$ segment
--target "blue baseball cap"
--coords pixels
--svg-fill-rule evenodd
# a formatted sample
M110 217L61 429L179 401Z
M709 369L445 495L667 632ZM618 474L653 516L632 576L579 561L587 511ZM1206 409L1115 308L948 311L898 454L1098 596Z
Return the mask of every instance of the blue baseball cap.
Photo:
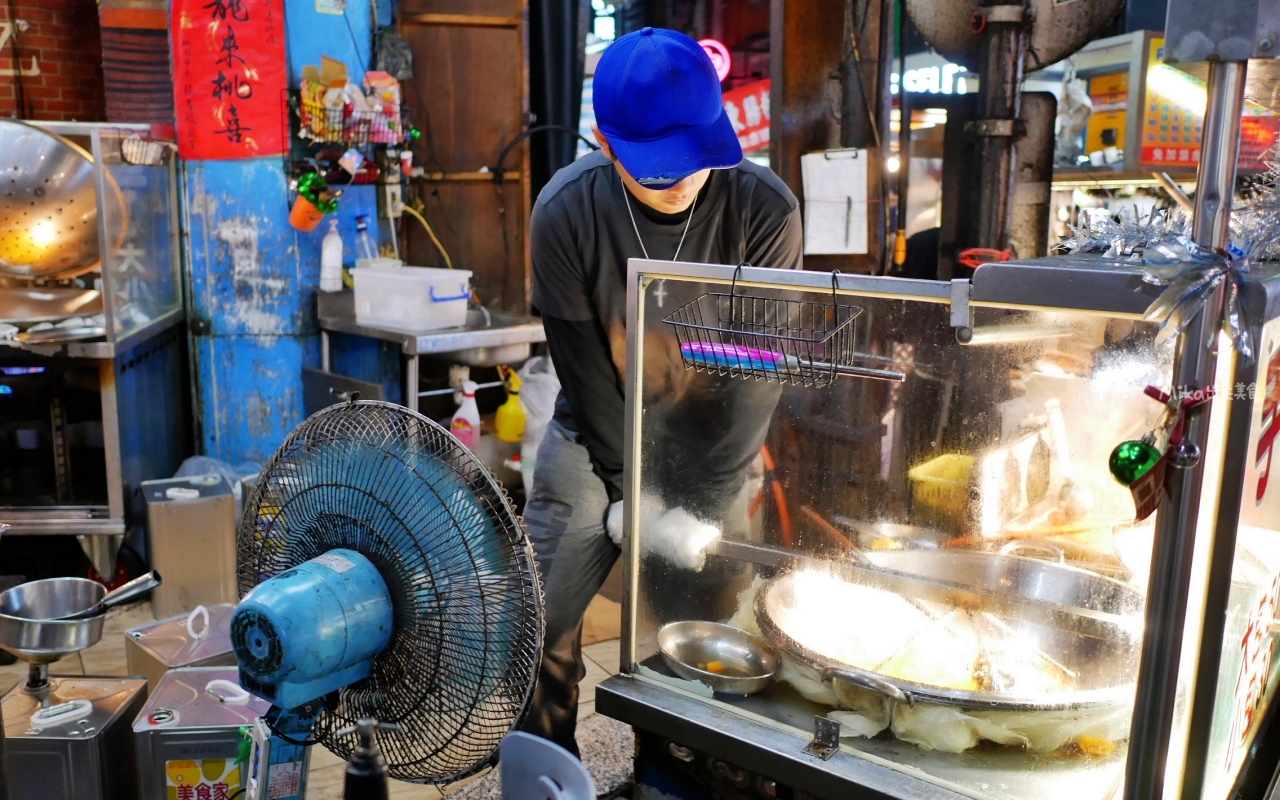
M627 172L640 184L657 190L671 185L702 169L731 168L742 162L743 154L731 122L724 110L719 78L709 57L698 42L677 31L648 27L619 38L603 54L594 73L593 89L596 123Z

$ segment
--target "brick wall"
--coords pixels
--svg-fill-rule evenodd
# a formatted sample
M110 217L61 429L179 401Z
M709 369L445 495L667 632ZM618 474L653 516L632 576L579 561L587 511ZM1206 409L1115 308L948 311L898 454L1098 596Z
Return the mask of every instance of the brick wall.
M97 4L92 0L11 0L0 3L0 96L0 115L32 119L99 121L105 119L103 92L102 53ZM14 10L19 24L11 25ZM15 54L20 62L20 76L15 61Z

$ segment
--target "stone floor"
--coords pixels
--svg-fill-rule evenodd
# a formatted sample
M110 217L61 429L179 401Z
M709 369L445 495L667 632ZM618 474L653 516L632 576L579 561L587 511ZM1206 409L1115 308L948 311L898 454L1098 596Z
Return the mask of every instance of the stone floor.
M619 644L621 609L618 603L602 594L596 597L588 611L584 626L584 653L587 672L580 686L579 720L595 714L595 686L618 670L620 658ZM51 666L50 675L128 675L124 645L124 630L154 621L149 604L142 603L114 610L108 616L101 641L96 645ZM313 748L307 800L341 800L345 764L322 747ZM392 781L389 793L389 799L435 800L460 788L465 782L440 789ZM0 694L27 676L27 664L20 662L0 667ZM605 594L614 594L607 586Z

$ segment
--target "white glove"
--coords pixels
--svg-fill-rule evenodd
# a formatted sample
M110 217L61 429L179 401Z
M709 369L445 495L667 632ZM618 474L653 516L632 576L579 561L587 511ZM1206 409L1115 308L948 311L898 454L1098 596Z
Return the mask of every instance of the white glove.
M695 571L701 571L705 565L707 549L721 538L721 530L696 518L684 508L674 508L664 512L652 522L642 523L642 534L641 541L647 551L652 552L678 566Z
M617 501L610 504L607 512L606 523L606 529L610 538L615 545L621 547L622 542L624 514L622 501Z

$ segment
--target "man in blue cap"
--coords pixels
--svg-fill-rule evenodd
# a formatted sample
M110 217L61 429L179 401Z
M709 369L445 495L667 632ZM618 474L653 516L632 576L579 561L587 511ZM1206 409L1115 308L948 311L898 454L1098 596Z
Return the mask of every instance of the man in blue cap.
M578 753L574 738L579 682L585 673L581 653L582 617L619 555L623 466L626 271L629 258L789 268L802 266L802 226L796 198L770 170L745 161L733 127L724 110L718 76L708 56L694 40L673 30L646 28L618 39L602 56L594 76L594 105L600 150L559 171L539 195L532 217L533 302L542 314L550 352L563 388L540 450L524 519L536 551L547 606L544 653L527 729ZM732 387L713 389L726 398L718 415L670 404L669 424L689 439L690 455L663 454L668 474L686 476L641 502L646 537L671 566L702 570L707 546L719 536L729 499L741 489L746 470L760 449L779 392L770 384L734 382ZM711 476L692 484L689 473Z

